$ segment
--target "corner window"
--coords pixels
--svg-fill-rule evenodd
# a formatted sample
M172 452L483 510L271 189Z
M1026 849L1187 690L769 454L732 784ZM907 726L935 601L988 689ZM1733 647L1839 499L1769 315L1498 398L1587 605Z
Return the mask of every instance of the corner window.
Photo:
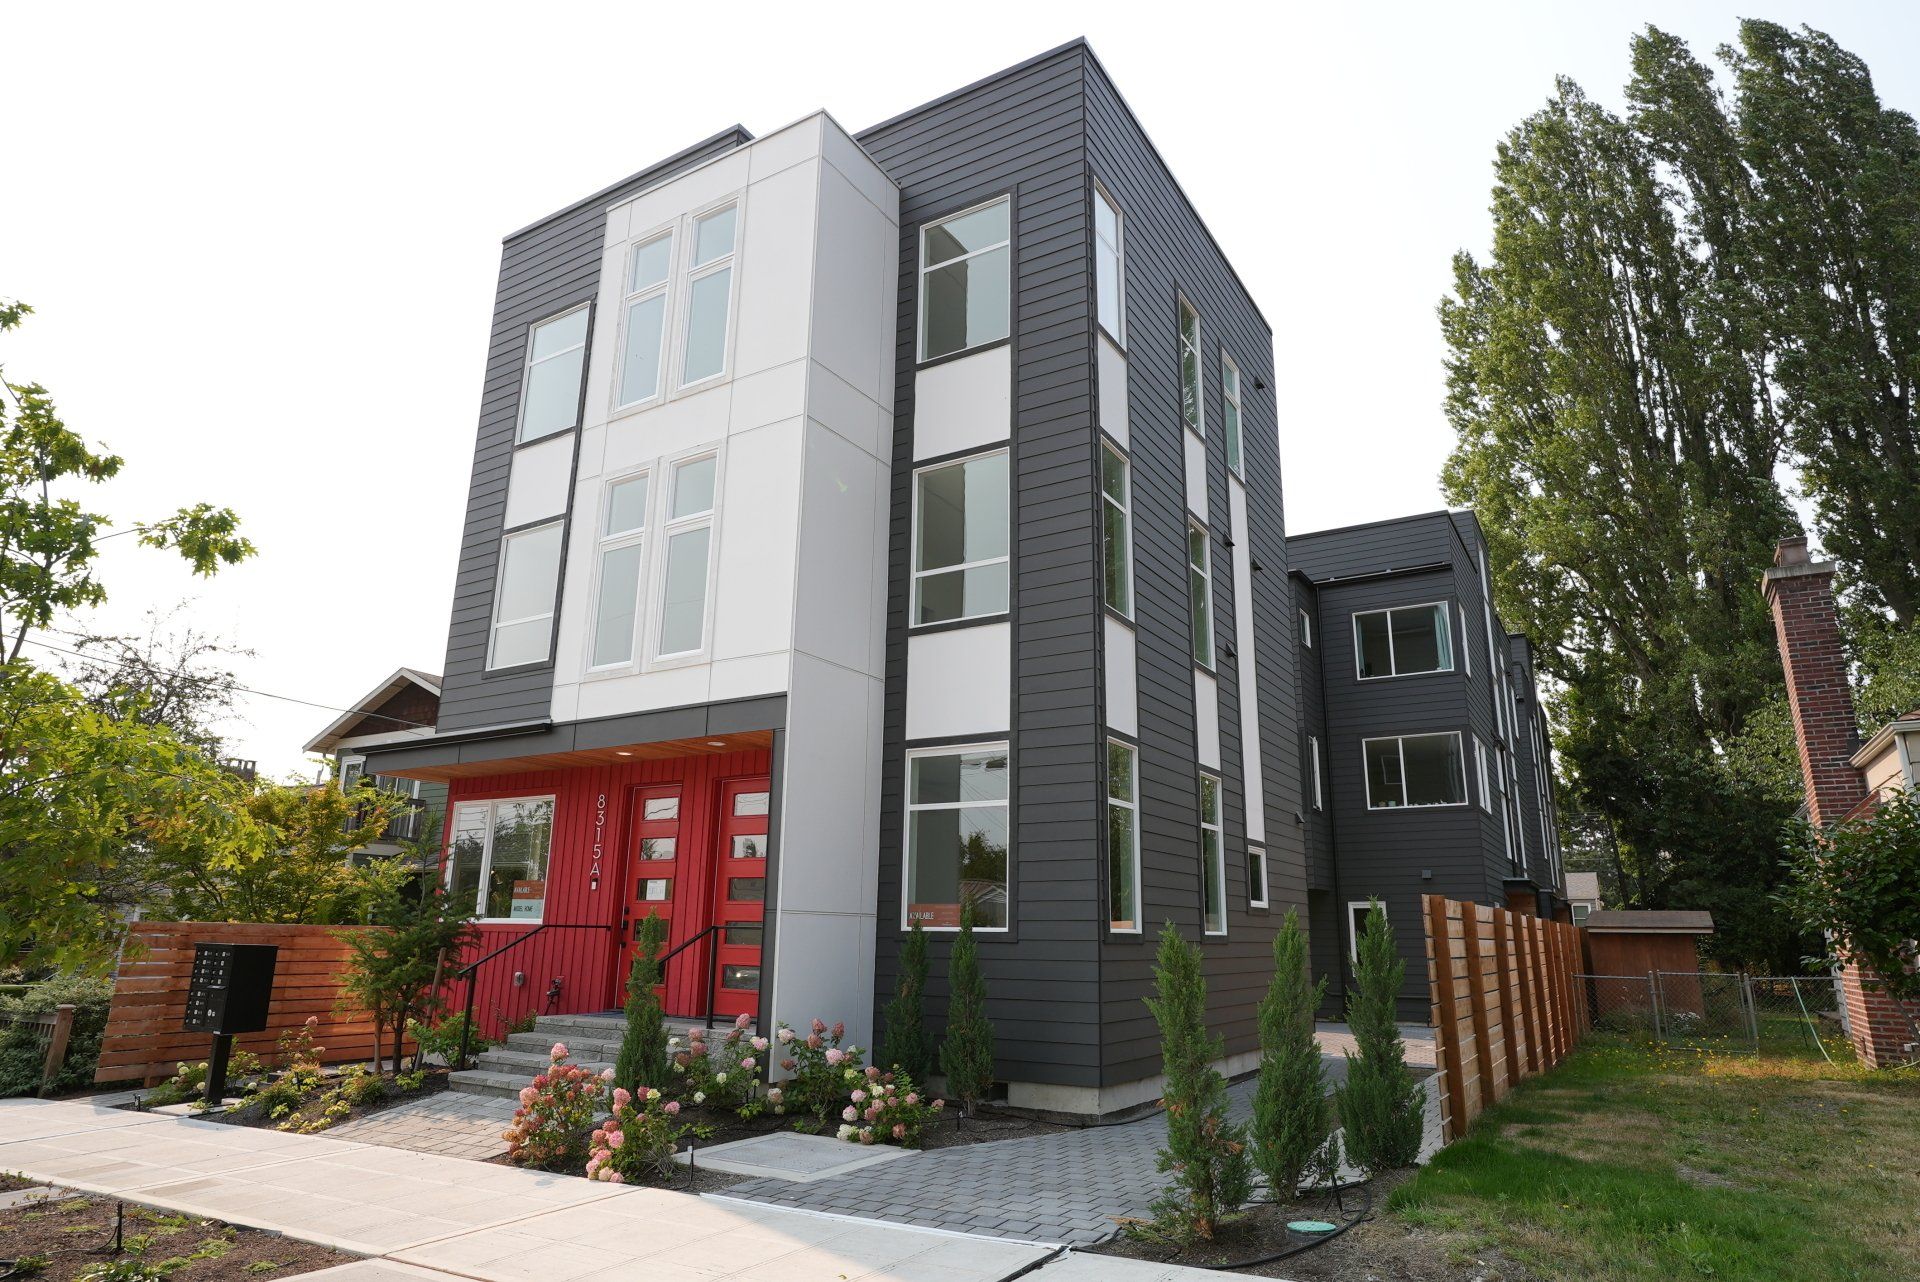
M681 383L686 386L724 373L738 206L728 206L695 219L691 234L691 261L688 269L686 337L682 361Z
M1242 413L1240 371L1235 363L1223 349L1221 353L1223 396L1223 419L1228 467L1233 473L1244 478L1245 473L1242 452Z
M458 903L472 903L481 919L537 923L543 919L546 874L552 831L554 800L553 796L458 803L455 807L444 880L449 894Z
M665 553L657 657L663 658L698 653L703 647L718 458L710 455L674 464L664 531Z
M1206 531L1197 525L1190 525L1188 538L1190 570L1190 605L1192 617L1192 639L1195 663L1211 669L1214 661L1212 629L1212 608L1208 542Z
M634 657L644 572L649 476L645 473L616 480L606 488L599 541L591 665L595 668L630 664Z
M582 375L584 371L589 309L583 305L563 315L533 325L529 338L527 366L523 384L518 442L527 443L577 426Z
M1224 935L1227 931L1224 856L1221 820L1221 793L1219 777L1202 771L1199 776L1201 853L1203 893L1203 930L1208 935Z
M1441 602L1354 614L1356 665L1360 680L1453 670L1453 659L1448 607Z
M1137 764L1135 748L1118 740L1108 740L1106 758L1106 791L1108 806L1107 843L1109 929L1116 932L1139 933L1141 929L1139 901L1140 860L1137 791Z
M1008 453L1004 450L922 470L915 474L914 559L912 622L917 625L1002 614L1008 610L1009 484Z
M962 903L972 903L976 928L1003 931L1008 923L1009 761L1006 744L916 751L907 757L908 810L906 828L903 927L918 923L929 929L957 929Z
M1186 427L1198 434L1204 435L1204 423L1200 353L1200 327L1197 312L1182 298L1178 304L1179 355L1183 421Z
M1357 969L1358 964L1357 949L1374 901L1352 901L1348 903L1349 915L1349 958L1352 965ZM1385 902L1380 900L1382 912L1386 912Z
M1489 753L1484 741L1476 734L1474 741L1479 802L1483 810L1489 814L1493 813L1493 795L1490 780Z
M920 237L920 360L927 361L1006 338L1009 332L1010 204L1005 197L924 226Z
M1124 283L1121 216L1103 189L1096 186L1093 193L1094 219L1095 281L1098 322L1116 344L1124 347Z
M1303 608L1299 612L1299 628L1301 642L1304 648L1312 648L1314 644L1311 614Z
M659 393L668 288L674 235L670 232L634 245L629 252L623 311L622 353L618 405L623 407L653 398Z
M1465 783L1461 736L1456 732L1363 740L1369 809L1383 809L1466 804Z
M489 649L488 668L495 669L548 661L550 650L564 523L559 521L506 535L501 541Z
M1308 762L1310 782L1310 793L1313 810L1320 811L1324 809L1324 803L1322 761L1322 752L1320 740L1315 736L1308 736L1309 749Z
M1248 850L1249 906L1255 908L1264 908L1269 906L1269 891L1267 877L1266 855L1263 849L1250 846Z
M1104 591L1107 605L1124 616L1132 618L1132 563L1130 497L1130 465L1125 457L1110 445L1103 450L1102 490Z

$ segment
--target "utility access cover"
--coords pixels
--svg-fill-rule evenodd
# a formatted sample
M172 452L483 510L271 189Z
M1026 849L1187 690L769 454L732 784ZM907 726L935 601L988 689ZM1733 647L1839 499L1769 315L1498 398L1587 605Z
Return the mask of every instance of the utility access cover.
M696 1149L691 1155L684 1151L675 1155L675 1160L685 1165L690 1157L697 1167L753 1177L770 1178L803 1183L840 1176L856 1170L911 1156L912 1151L885 1145L868 1146L842 1141L827 1136L780 1132Z

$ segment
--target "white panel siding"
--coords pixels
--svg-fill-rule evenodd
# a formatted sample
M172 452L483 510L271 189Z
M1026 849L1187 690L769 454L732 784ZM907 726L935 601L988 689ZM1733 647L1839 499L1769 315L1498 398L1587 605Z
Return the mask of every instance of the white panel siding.
M1127 358L1102 331L1096 341L1098 356L1098 398L1100 427L1123 446L1129 445Z
M1230 527L1234 545L1232 552L1233 598L1235 604L1235 643L1239 698L1239 737L1245 801L1247 841L1256 844L1266 841L1264 782L1258 715L1256 648L1246 487L1238 478L1229 476Z
M1200 764L1216 771L1220 769L1221 758L1218 683L1214 676L1196 668L1194 675L1197 736L1197 757Z
M913 635L908 642L907 735L908 740L979 734L1006 735L1010 722L1011 664L1011 624L1002 622Z
M1202 522L1208 521L1208 477L1206 465L1206 446L1204 440L1189 431L1182 433L1185 449L1185 462L1184 471L1188 510Z
M511 529L558 515L565 511L573 464L574 433L564 433L547 441L514 451L505 510L504 528Z
M1106 721L1110 729L1132 736L1138 735L1138 711L1136 641L1134 630L1109 615L1104 620L1104 656Z
M915 376L914 407L914 458L935 458L1003 442L1009 438L1011 427L1011 346L1006 345L952 360L919 371Z

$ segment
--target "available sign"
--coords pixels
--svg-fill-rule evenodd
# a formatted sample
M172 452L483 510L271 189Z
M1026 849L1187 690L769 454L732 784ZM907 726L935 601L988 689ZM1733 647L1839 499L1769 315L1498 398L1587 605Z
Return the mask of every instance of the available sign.
M925 927L942 928L958 928L960 921L960 904L909 904L907 914L909 924L917 923Z
M513 883L509 917L515 919L539 919L543 916L545 880L517 880Z

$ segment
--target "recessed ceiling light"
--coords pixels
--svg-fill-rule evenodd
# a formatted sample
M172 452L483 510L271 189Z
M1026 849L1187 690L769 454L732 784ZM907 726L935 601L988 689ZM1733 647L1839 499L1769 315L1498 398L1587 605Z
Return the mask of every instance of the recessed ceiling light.
M633 753L627 750L616 750L616 755L624 757L631 757Z
M728 746L727 741L717 739L708 741L708 746L715 747L724 747Z

